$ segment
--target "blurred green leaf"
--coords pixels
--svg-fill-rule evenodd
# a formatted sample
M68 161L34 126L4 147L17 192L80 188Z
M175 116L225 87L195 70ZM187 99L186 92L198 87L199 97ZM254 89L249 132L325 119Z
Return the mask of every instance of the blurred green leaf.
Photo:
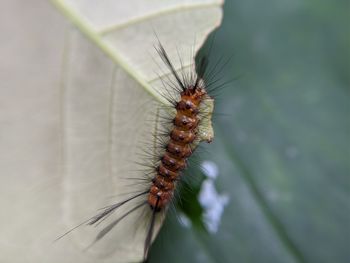
M175 57L174 65L175 69L181 68L176 46L184 47L185 55L181 65L191 66L194 58L190 54L199 48L212 30L220 24L222 13L221 0L161 1L136 0L130 1L100 0L51 0L66 16L61 16L48 1L30 1L10 0L2 2L0 14L2 38L0 48L0 71L2 83L0 89L0 205L3 213L0 219L0 262L85 262L122 262L139 261L143 259L145 236L149 221L147 217L138 215L139 210L120 223L115 231L90 248L99 231L110 222L127 214L125 206L98 227L79 227L59 242L51 244L56 238L75 226L98 213L98 209L125 199L145 186L138 182L131 184L126 178L143 178L148 170L134 164L147 162L142 151L148 142L148 153L152 156L157 135L161 109L156 101L167 102L158 92L167 92L158 88L162 82L159 77L169 73L154 48L157 43L156 32L169 53L171 59ZM155 223L154 234L158 229L160 221ZM74 30L68 21L75 25Z

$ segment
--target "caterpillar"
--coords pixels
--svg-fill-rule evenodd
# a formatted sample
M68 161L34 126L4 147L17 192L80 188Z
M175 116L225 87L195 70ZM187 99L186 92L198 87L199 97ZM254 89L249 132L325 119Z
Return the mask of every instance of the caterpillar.
M161 148L158 156L151 166L150 172L145 175L145 185L143 190L136 193L122 201L106 207L98 214L86 220L59 237L58 240L82 225L99 225L121 207L125 207L129 204L136 204L123 211L121 215L102 229L95 238L94 243L100 240L116 226L120 222L139 209L145 209L145 213L150 213L150 218L148 221L147 231L144 244L143 262L146 262L148 254L155 232L155 224L158 218L163 218L170 205L174 203L177 184L183 180L182 171L186 168L188 159L194 152L198 145L202 141L211 142L213 138L213 132L211 123L211 119L214 105L214 98L207 93L216 89L211 87L217 83L212 80L218 63L208 73L208 60L207 56L203 56L199 61L197 69L193 68L187 74L183 71L177 72L162 44L159 41L156 49L163 62L169 69L172 75L172 79L168 77L163 82L165 92L159 93L169 102L169 106L163 111L166 116L162 116L168 125L165 125L164 131L156 136ZM155 159L153 153L145 153Z

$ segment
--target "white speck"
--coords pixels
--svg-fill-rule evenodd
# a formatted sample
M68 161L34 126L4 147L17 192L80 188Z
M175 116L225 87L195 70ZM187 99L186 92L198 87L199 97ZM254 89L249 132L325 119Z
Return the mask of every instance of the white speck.
M208 137L208 132L204 131L202 133L202 137L204 137L204 138Z
M218 175L218 168L216 164L214 162L210 161L204 161L203 163L202 161L201 167L204 174L209 178L215 179Z
M178 217L180 224L186 228L190 228L192 225L190 220L185 214L181 213Z
M224 210L224 206L228 204L229 199L226 194L220 195L216 191L213 180L208 179L203 182L201 190L199 196L199 201L205 211L204 214L204 221L207 227L208 231L215 234L218 230L221 219L222 214Z
M214 183L215 178L218 176L218 169L217 165L213 162L209 161L202 162L202 168L204 172L209 177L202 184L198 199L201 205L204 210L204 222L207 228L210 233L217 233L220 223L222 214L224 211L224 207L229 203L229 198L227 194L220 195L216 190Z

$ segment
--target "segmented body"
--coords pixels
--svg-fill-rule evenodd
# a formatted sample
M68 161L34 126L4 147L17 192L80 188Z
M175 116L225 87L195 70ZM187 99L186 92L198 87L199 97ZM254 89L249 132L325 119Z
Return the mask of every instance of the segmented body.
M179 179L181 171L185 169L187 160L193 152L193 147L192 145L195 140L197 135L200 118L198 115L200 104L204 97L207 93L204 89L196 85L188 87L180 94L181 98L176 104L176 115L173 121L173 127L169 134L169 140L165 148L166 150L161 158L161 162L156 169L156 176L153 178L152 183L148 197L148 202L151 208L157 211L161 211L172 199L176 185L176 181Z
M164 211L167 206L174 198L174 192L181 173L186 167L188 158L192 155L197 144L202 141L212 142L213 132L211 124L211 115L213 111L213 99L208 95L206 89L217 81L208 78L213 72L206 73L208 61L206 57L202 57L199 61L198 68L198 73L194 71L187 74L183 72L182 79L175 69L161 43L155 48L163 61L170 70L173 76L169 81L164 87L165 90L164 97L176 110L176 114L172 121L172 127L166 135L167 137L165 145L161 144L166 149L161 158L154 171L155 176L149 178L147 175L147 180L151 180L151 187L147 184L145 189L117 203L105 207L101 212L76 226L57 238L57 240L65 236L77 228L84 224L93 225L97 225L106 219L122 206L135 202L133 205L126 210L116 219L103 228L96 237L94 243L101 239L108 233L121 221L129 215L147 205L151 208L152 213L145 239L143 262L146 262L147 257L154 235L158 212ZM173 97L172 88L180 95L178 101ZM205 104L201 110L201 103ZM211 84L208 80L212 80Z

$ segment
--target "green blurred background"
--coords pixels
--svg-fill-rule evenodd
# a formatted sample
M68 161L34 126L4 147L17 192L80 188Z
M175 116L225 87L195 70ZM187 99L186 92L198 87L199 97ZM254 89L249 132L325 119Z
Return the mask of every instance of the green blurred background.
M229 195L229 203L225 208L219 230L216 234L208 234L195 227L185 228L173 216L169 217L152 249L149 262L221 262L279 262L290 262L341 263L350 262L350 153L349 136L350 132L349 103L350 62L349 1L316 0L265 0L234 1L227 0L224 6L224 21L216 35L211 56L214 61L221 56L235 55L223 72L225 80L240 76L221 92L216 105L217 112L224 114L216 117L215 140L208 148L202 158L214 161L219 166L219 176L215 183L218 191Z

